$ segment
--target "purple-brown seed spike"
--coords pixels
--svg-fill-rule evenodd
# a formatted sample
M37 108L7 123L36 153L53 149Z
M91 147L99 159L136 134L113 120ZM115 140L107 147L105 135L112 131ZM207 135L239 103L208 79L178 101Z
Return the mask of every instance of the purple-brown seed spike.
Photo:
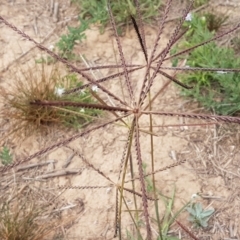
M185 71L201 71L218 72L240 72L240 68L237 69L235 68L230 69L226 68L210 68L202 67L204 68L198 67L161 67L161 69L171 70L182 71L182 70Z
M158 72L159 73L169 79L177 84L182 87L186 89L191 89L194 87L190 86L189 86L181 82L174 77L164 72L159 69Z
M119 203L118 194L119 190L117 187L116 192L116 197L115 212L115 228L114 237L116 237L118 232L120 223L118 222L120 221L119 216L119 211L118 206L119 208Z
M178 221L176 220L175 220L180 227L194 240L201 240L198 238L191 232L182 224Z
M163 32L166 20L168 16L169 11L171 6L172 0L168 0L168 2L167 2L165 10L161 21L159 30L157 36L156 40L155 41L154 47L152 51L150 59L150 62L151 64L153 60L159 43L161 36Z
M155 171L148 173L144 175L144 178L153 175L151 174L156 174L156 173L164 171L168 169L173 168L182 164L187 161L186 160L186 159L182 160L181 160L177 162L170 165L164 167L160 169L155 170ZM127 183L133 181L141 179L138 177L131 179L127 181L124 182Z
M131 129L129 129L128 134L127 140L123 150L123 153L121 159L119 168L120 170L118 176L118 180L120 180L120 178L123 168L123 164L126 157L128 147L129 147L130 140L132 135L132 133Z
M86 190L91 189L103 189L111 187L109 186L72 186L64 185L60 185L56 187L60 188L58 189L63 189L67 190L71 189L71 190L73 189L84 190L88 189Z
M103 69L109 69L122 68L122 65L102 65L100 66L95 66L84 68L79 69L82 71L96 70ZM140 67L142 65L136 64L130 64L125 66L128 68Z
M131 189L125 188L126 187L122 188L126 191L127 191L139 197L143 197L141 196L143 195ZM157 200L159 199L155 199L151 197L147 196L146 197L147 199L153 201Z
M31 155L24 159L16 161L15 163L2 167L0 167L0 172L4 172L9 170L10 169L23 163L31 160L36 157L38 157L42 155L51 151L52 150L62 146L66 145L71 142L89 133L98 129L103 128L109 124L111 124L120 120L130 115L131 114L126 114L123 116L121 116L113 120L107 122L103 124L97 126L90 129L74 135L69 138L65 139L62 141L56 143L46 148L44 148L37 152Z
M84 163L95 171L103 177L109 181L113 184L115 183L99 169L95 167L94 166L94 165L89 162L79 151L68 146L67 148L68 148L77 153L78 156L82 159Z
M186 17L192 7L193 1L191 1L189 5L185 10L183 15L179 22L179 23L176 27L173 34L170 39L165 50L160 57L160 59L157 65L156 69L152 75L147 86L145 91L142 92L141 97L139 104L142 105L144 100L146 97L152 85L154 80L157 75L158 71L160 68L165 58L169 52L172 46L175 42L175 40L177 37L181 28L182 24Z
M117 111L121 112L125 112L125 113L130 111L130 109L120 108L121 107L116 107L105 105L98 104L84 103L79 102L63 101L45 101L37 100L33 102L30 102L31 105L46 106L57 106L64 107L68 106L84 108L91 109L96 109L110 111L116 112Z
M147 234L147 238L148 240L152 239L152 235L151 230L149 217L148 206L147 196L145 184L143 171L142 167L143 165L141 153L139 130L138 120L138 116L134 116L137 118L135 122L135 148L136 152L137 160L139 175L140 182L142 195L143 211L144 216L146 223Z
M145 49L142 37L139 31L135 18L132 16L130 16L133 23L134 28L137 34L140 45L144 54L144 55L146 62L148 62L146 49Z
M139 27L141 39L142 40L143 50L145 56L146 62L148 62L147 47L145 36L144 26L143 24L140 8L139 0L134 0L135 6L136 6L137 14L137 20Z
M111 80L120 76L124 75L124 71L120 72L119 72L108 76L100 79L96 80L97 83L101 83L107 81L107 80ZM77 92L88 87L92 86L92 83L88 83L83 85L82 86L71 89L64 92L63 94L68 94ZM128 70L127 69L128 73L130 73L136 71L143 68L145 66L139 66L139 67Z
M144 96L145 94L144 90L147 84L148 79L147 76L149 75L150 67L153 61L156 50L160 39L160 37L162 33L164 28L164 24L166 19L168 15L169 10L171 5L172 0L168 0L167 5L164 12L163 16L158 33L157 37L154 44L153 50L151 54L147 69L146 70L143 82L142 84L140 97L138 101L139 105L140 104L143 98L143 94Z
M174 44L178 41L185 35L188 30L187 28L186 30L185 30L177 36L173 43ZM165 50L166 52L166 48L162 50L153 60L154 61L156 61L164 52Z
M136 103L134 99L133 89L132 88L129 77L126 65L126 63L123 52L119 37L117 30L116 23L115 23L111 8L110 3L108 0L108 9L110 17L111 24L114 30L114 34L117 44L120 57L122 66L124 70L125 82L126 80L127 87L129 94L130 97L135 107Z
M185 113L167 112L146 111L141 111L141 114L147 114L167 116L171 116L182 117L198 119L206 120L210 120L218 122L236 123L240 124L240 117L223 116L217 115L211 115L199 114Z

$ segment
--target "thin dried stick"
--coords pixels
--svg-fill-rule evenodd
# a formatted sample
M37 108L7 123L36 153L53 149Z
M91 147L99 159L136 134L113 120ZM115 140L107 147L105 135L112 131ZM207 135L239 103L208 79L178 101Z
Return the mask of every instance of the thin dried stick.
M100 189L105 188L103 189L107 188L112 187L112 185L110 186L73 186L63 185L59 185L58 188L61 189L69 190L72 189L80 189L78 190L82 189L80 190L91 189Z
M47 174L41 175L36 177L36 179L45 179L55 177L63 176L71 174L78 174L83 170L81 169L66 169L62 170L57 170L53 172Z
M37 163L30 164L26 165L18 166L16 170L17 172L20 171L25 170L31 168L42 166L53 163L57 163L56 162L55 160L49 160L49 161Z
M63 168L67 168L68 166L69 165L76 154L76 152L73 152L67 159L65 163L62 167Z

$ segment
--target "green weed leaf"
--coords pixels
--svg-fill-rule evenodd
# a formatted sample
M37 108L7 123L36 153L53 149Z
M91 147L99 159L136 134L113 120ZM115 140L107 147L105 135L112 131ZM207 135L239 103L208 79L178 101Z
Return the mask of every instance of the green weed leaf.
M7 165L12 163L12 154L11 156L10 151L5 145L0 153L0 158L3 165Z

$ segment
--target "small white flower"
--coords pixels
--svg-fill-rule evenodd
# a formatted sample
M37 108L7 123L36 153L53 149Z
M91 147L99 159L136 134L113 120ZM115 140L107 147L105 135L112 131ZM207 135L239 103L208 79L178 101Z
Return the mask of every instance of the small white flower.
M198 196L198 194L194 193L193 195L192 193L191 199L196 199Z
M97 92L98 92L98 86L94 85L92 87L92 91Z
M84 113L85 111L85 109L83 108L81 108L80 112Z
M109 194L112 188L110 187L106 189L106 193Z
M54 45L50 45L49 48L50 51L53 51L54 49Z
M204 24L206 21L206 17L204 15L202 18L201 16L201 20Z
M188 13L185 19L185 21L192 21L192 14L190 13Z
M79 92L83 95L85 94L85 90L83 89Z
M228 72L222 71L217 71L218 74L226 74Z
M56 95L61 97L62 95L65 91L65 89L60 87L58 88L56 87L54 92L55 94Z

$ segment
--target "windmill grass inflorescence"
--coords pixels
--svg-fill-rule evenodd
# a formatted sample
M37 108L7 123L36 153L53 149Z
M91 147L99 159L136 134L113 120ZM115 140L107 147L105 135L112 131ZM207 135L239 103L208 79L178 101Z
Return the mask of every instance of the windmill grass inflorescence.
M177 67L168 67L167 60L171 59L177 56L187 54L196 48L207 44L240 28L240 24L224 33L220 35L170 56L169 53L172 48L185 33L182 29L182 25L191 10L193 2L191 1L184 11L167 44L163 49L159 50L161 39L168 16L174 1L168 0L158 28L156 40L153 46L149 46L145 37L144 26L141 17L141 6L138 0L134 0L137 14L131 17L145 60L145 64L141 64L137 63L131 64L127 62L111 9L111 1L108 1L107 11L108 11L113 29L114 36L117 45L120 63L115 65L106 65L80 69L75 66L40 44L38 43L29 36L10 23L4 18L0 16L0 20L6 25L28 40L34 43L38 48L47 53L52 57L62 63L72 71L81 75L88 82L84 85L70 90L63 94L71 94L78 91L96 86L111 99L114 105L107 104L100 93L92 92L98 103L89 103L65 101L47 101L35 99L28 104L36 106L42 106L47 108L71 106L88 109L97 109L108 112L114 116L109 120L105 120L104 122L88 128L72 136L45 148L27 157L7 166L2 167L0 171L5 172L18 165L24 163L49 152L59 147L66 146L73 140L92 134L96 131L114 123L120 123L128 129L128 133L126 137L126 142L120 158L120 164L118 182L115 182L111 179L102 171L95 166L78 151L79 156L85 164L109 181L116 189L116 204L115 233L121 240L123 229L121 228L123 209L124 204L136 227L139 238L142 239L145 233L148 240L153 239L151 226L152 216L150 216L149 201L154 201L156 212L157 223L160 223L160 217L158 211L158 196L155 184L155 173L183 164L184 161L180 161L174 164L169 165L160 169L155 169L154 138L153 119L162 116L190 118L204 120L216 123L218 122L229 123L240 123L240 118L236 117L200 114L195 114L184 112L169 112L155 110L153 103L161 93L164 87L163 86L155 92L155 84L160 74L171 81L187 89L195 86L187 86L175 77L177 71L211 71L240 72L240 69L224 69ZM146 174L143 168L143 152L141 139L142 135L147 133L149 136L149 143L150 159L148 163L151 167L150 173ZM113 80L118 77L123 77L123 95L122 97L109 90L103 83ZM116 69L121 71L96 80L89 75L90 71L97 69ZM125 192L132 193L136 208L134 215L126 204ZM142 71L144 68L144 72L138 82L139 91L135 86L130 74L137 71ZM151 176L153 187L153 195L148 197L145 178L147 176ZM138 225L135 219L138 218L139 211L143 211L145 231L140 230ZM143 117L148 118L149 125L147 131L141 127ZM131 173L131 187L125 186L127 183L126 174L129 169ZM159 239L166 239L161 228L161 224L158 224L158 229ZM141 197L141 205L137 203L136 197ZM83 189L87 187L81 186L73 186L73 188ZM61 188L72 188L67 186L61 186ZM138 176L133 175L137 172Z

